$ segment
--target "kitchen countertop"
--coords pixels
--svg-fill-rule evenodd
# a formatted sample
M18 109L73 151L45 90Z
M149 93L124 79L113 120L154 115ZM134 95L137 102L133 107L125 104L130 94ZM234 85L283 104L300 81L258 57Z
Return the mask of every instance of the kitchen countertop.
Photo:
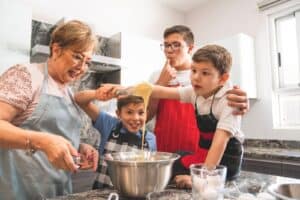
M270 160L286 162L293 162L300 163L300 142L298 141L289 141L269 140L265 140L247 139L244 144L245 149L244 156L244 157L248 158L259 159Z
M231 196L238 196L238 192L245 193L251 193L255 195L262 192L266 192L268 186L272 184L285 183L295 182L300 183L300 179L295 179L284 177L269 175L251 172L243 171L242 172L239 178L233 182L227 182L226 185L227 190ZM106 200L108 196L111 192L116 192L112 189L106 189L102 190L92 190L85 192L63 196L52 199L53 200L97 200ZM120 200L127 200L133 198L124 198L120 197ZM171 185L169 188L175 189Z
M300 164L300 141L290 141L268 140L247 139L244 144L245 149L244 156L245 158L258 159L272 161L291 162ZM266 191L266 189L270 184L288 182L300 182L300 179L296 179L279 176L269 175L260 173L250 172L243 171L240 176L235 182L241 192L245 193L250 192L248 193L256 194L262 191ZM78 193L60 197L55 198L52 200L76 200L83 199L92 200L96 199L101 200L107 199L107 198L110 193L115 191L111 189L106 189L104 190L91 190L86 192ZM232 183L227 183L227 188L231 189L233 188L236 190ZM119 198L122 200L127 198Z

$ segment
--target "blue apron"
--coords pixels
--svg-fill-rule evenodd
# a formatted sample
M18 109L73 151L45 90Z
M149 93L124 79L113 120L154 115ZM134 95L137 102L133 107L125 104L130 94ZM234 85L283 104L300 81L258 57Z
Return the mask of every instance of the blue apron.
M65 195L72 192L72 188L70 176L70 172L56 169L48 160L46 154L40 151L35 152L32 156L28 156L24 150L6 149L0 149L0 199L7 199L28 200L43 199L60 195ZM69 140L75 148L79 148L81 122L80 117L80 110L74 102L71 92L69 88L68 92L72 101L70 102L64 98L48 94L47 95L48 81L48 69L46 63L44 73L45 77L43 83L41 91L41 96L38 104L31 116L20 125L20 128L37 131L46 132L59 135Z

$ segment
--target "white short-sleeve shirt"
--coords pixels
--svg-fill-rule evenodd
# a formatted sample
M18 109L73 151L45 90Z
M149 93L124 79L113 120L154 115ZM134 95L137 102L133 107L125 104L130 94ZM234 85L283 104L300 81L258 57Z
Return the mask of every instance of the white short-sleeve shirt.
M215 128L224 130L230 133L231 137L235 137L242 143L244 140L244 135L241 129L241 115L233 115L234 108L230 107L226 98L226 92L232 88L232 84L228 80L227 83L215 94L215 98L213 102L212 108L212 112L214 116L218 119L217 127ZM207 98L200 96L197 97L191 85L184 87L180 87L178 88L180 96L180 100L183 102L187 102L192 103L195 107L196 98L197 100L197 104L198 114L209 114L210 112L211 104L213 99L213 95Z

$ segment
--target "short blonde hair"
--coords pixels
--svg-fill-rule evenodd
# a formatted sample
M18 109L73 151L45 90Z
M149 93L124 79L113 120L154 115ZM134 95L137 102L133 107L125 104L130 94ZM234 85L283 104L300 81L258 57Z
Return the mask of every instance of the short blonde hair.
M51 35L50 46L50 58L52 55L52 47L54 43L57 43L61 48L75 50L79 52L83 52L93 47L94 52L97 46L97 40L96 36L93 32L89 25L77 20L72 20L57 26L53 31Z

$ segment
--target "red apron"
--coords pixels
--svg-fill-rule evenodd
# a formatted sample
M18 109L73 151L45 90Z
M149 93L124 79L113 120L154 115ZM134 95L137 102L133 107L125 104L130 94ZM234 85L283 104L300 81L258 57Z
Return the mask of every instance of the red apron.
M189 168L191 164L200 163L204 163L208 153L208 149L202 147L201 148L199 143L204 139L205 140L212 141L214 134L214 132L208 132L210 133L201 134L200 139L197 144L199 146L195 154L189 155L188 155L181 157L181 162L184 167L188 169L190 169ZM202 132L199 129L200 133Z
M199 132L196 121L193 105L189 103L183 103L177 100L173 100L161 99L158 106L158 111L156 117L155 133L157 141L157 150L160 151L171 152L182 151L197 152L199 147L198 143L199 139Z

